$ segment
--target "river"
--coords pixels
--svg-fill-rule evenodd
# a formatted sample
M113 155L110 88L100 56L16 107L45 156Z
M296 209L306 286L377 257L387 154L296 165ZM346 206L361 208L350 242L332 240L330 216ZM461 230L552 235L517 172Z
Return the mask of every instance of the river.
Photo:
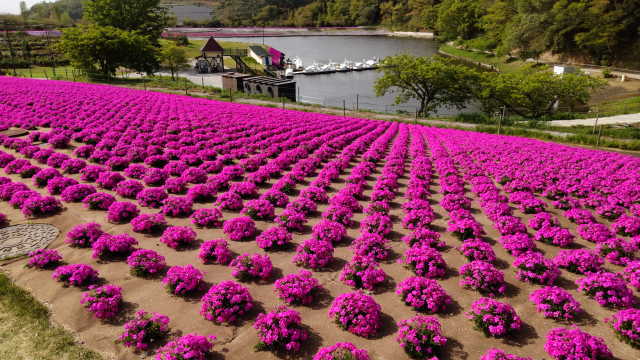
M306 67L314 62L322 63L334 62L340 63L347 59L355 61L377 57L381 59L390 56L404 53L419 56L432 56L437 53L438 45L435 40L413 38L380 36L291 36L287 37L229 37L222 40L252 43L262 43L275 48L289 57L300 57ZM342 107L344 103L348 109L358 108L384 112L399 112L414 113L417 109L414 101L399 105L394 105L395 94L388 94L382 97L376 97L373 88L375 82L382 74L378 71L370 70L366 71L311 75L295 75L299 93L298 98L300 102L313 103L328 106ZM438 110L438 115L456 114L457 110L444 108Z

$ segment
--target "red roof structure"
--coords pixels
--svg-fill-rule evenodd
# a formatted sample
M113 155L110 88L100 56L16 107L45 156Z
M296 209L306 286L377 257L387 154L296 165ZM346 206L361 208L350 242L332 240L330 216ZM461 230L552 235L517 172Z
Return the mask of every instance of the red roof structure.
M212 37L210 37L207 42L202 48L201 51L204 52L223 52L224 50L220 44Z

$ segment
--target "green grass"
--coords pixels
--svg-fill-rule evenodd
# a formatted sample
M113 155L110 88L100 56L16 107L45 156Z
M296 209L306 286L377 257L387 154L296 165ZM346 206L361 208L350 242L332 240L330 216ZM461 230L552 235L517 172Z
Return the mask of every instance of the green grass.
M478 62L494 66L503 72L515 72L522 68L526 63L520 60L508 62L506 61L506 57L502 56L497 56L490 54L460 49L447 44L442 44L439 49L441 51L447 54L466 59L472 62L478 63Z
M5 274L0 272L0 359L6 359L19 360L23 359L54 360L68 359L73 360L96 360L103 359L100 355L77 344L70 333L50 322L50 314L47 308L36 300L26 291L15 285Z
M73 78L73 66L68 66L56 67L55 72L55 78L54 76L54 72L52 67L45 67L35 66L30 69L16 69L17 74L21 77L25 77L57 79L62 79L68 76L70 79ZM12 71L8 71L7 74L12 76Z

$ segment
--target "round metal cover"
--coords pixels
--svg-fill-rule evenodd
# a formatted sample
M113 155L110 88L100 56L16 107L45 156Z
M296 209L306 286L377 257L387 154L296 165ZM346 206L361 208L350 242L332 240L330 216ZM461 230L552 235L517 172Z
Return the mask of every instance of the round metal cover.
M27 254L32 251L37 249L44 248L49 244L56 239L60 232L55 226L48 224L19 224L0 229L0 260L11 258Z

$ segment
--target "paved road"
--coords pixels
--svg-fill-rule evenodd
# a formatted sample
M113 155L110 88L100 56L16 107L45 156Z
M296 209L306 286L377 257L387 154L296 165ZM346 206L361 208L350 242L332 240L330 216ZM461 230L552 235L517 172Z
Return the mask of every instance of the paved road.
M625 115L620 115L608 117L598 118L598 124L601 125L628 124L640 123L640 114L627 114ZM560 126L567 127L577 125L583 125L590 126L594 125L596 118L590 118L588 119L562 120L556 120L549 122L554 126Z

